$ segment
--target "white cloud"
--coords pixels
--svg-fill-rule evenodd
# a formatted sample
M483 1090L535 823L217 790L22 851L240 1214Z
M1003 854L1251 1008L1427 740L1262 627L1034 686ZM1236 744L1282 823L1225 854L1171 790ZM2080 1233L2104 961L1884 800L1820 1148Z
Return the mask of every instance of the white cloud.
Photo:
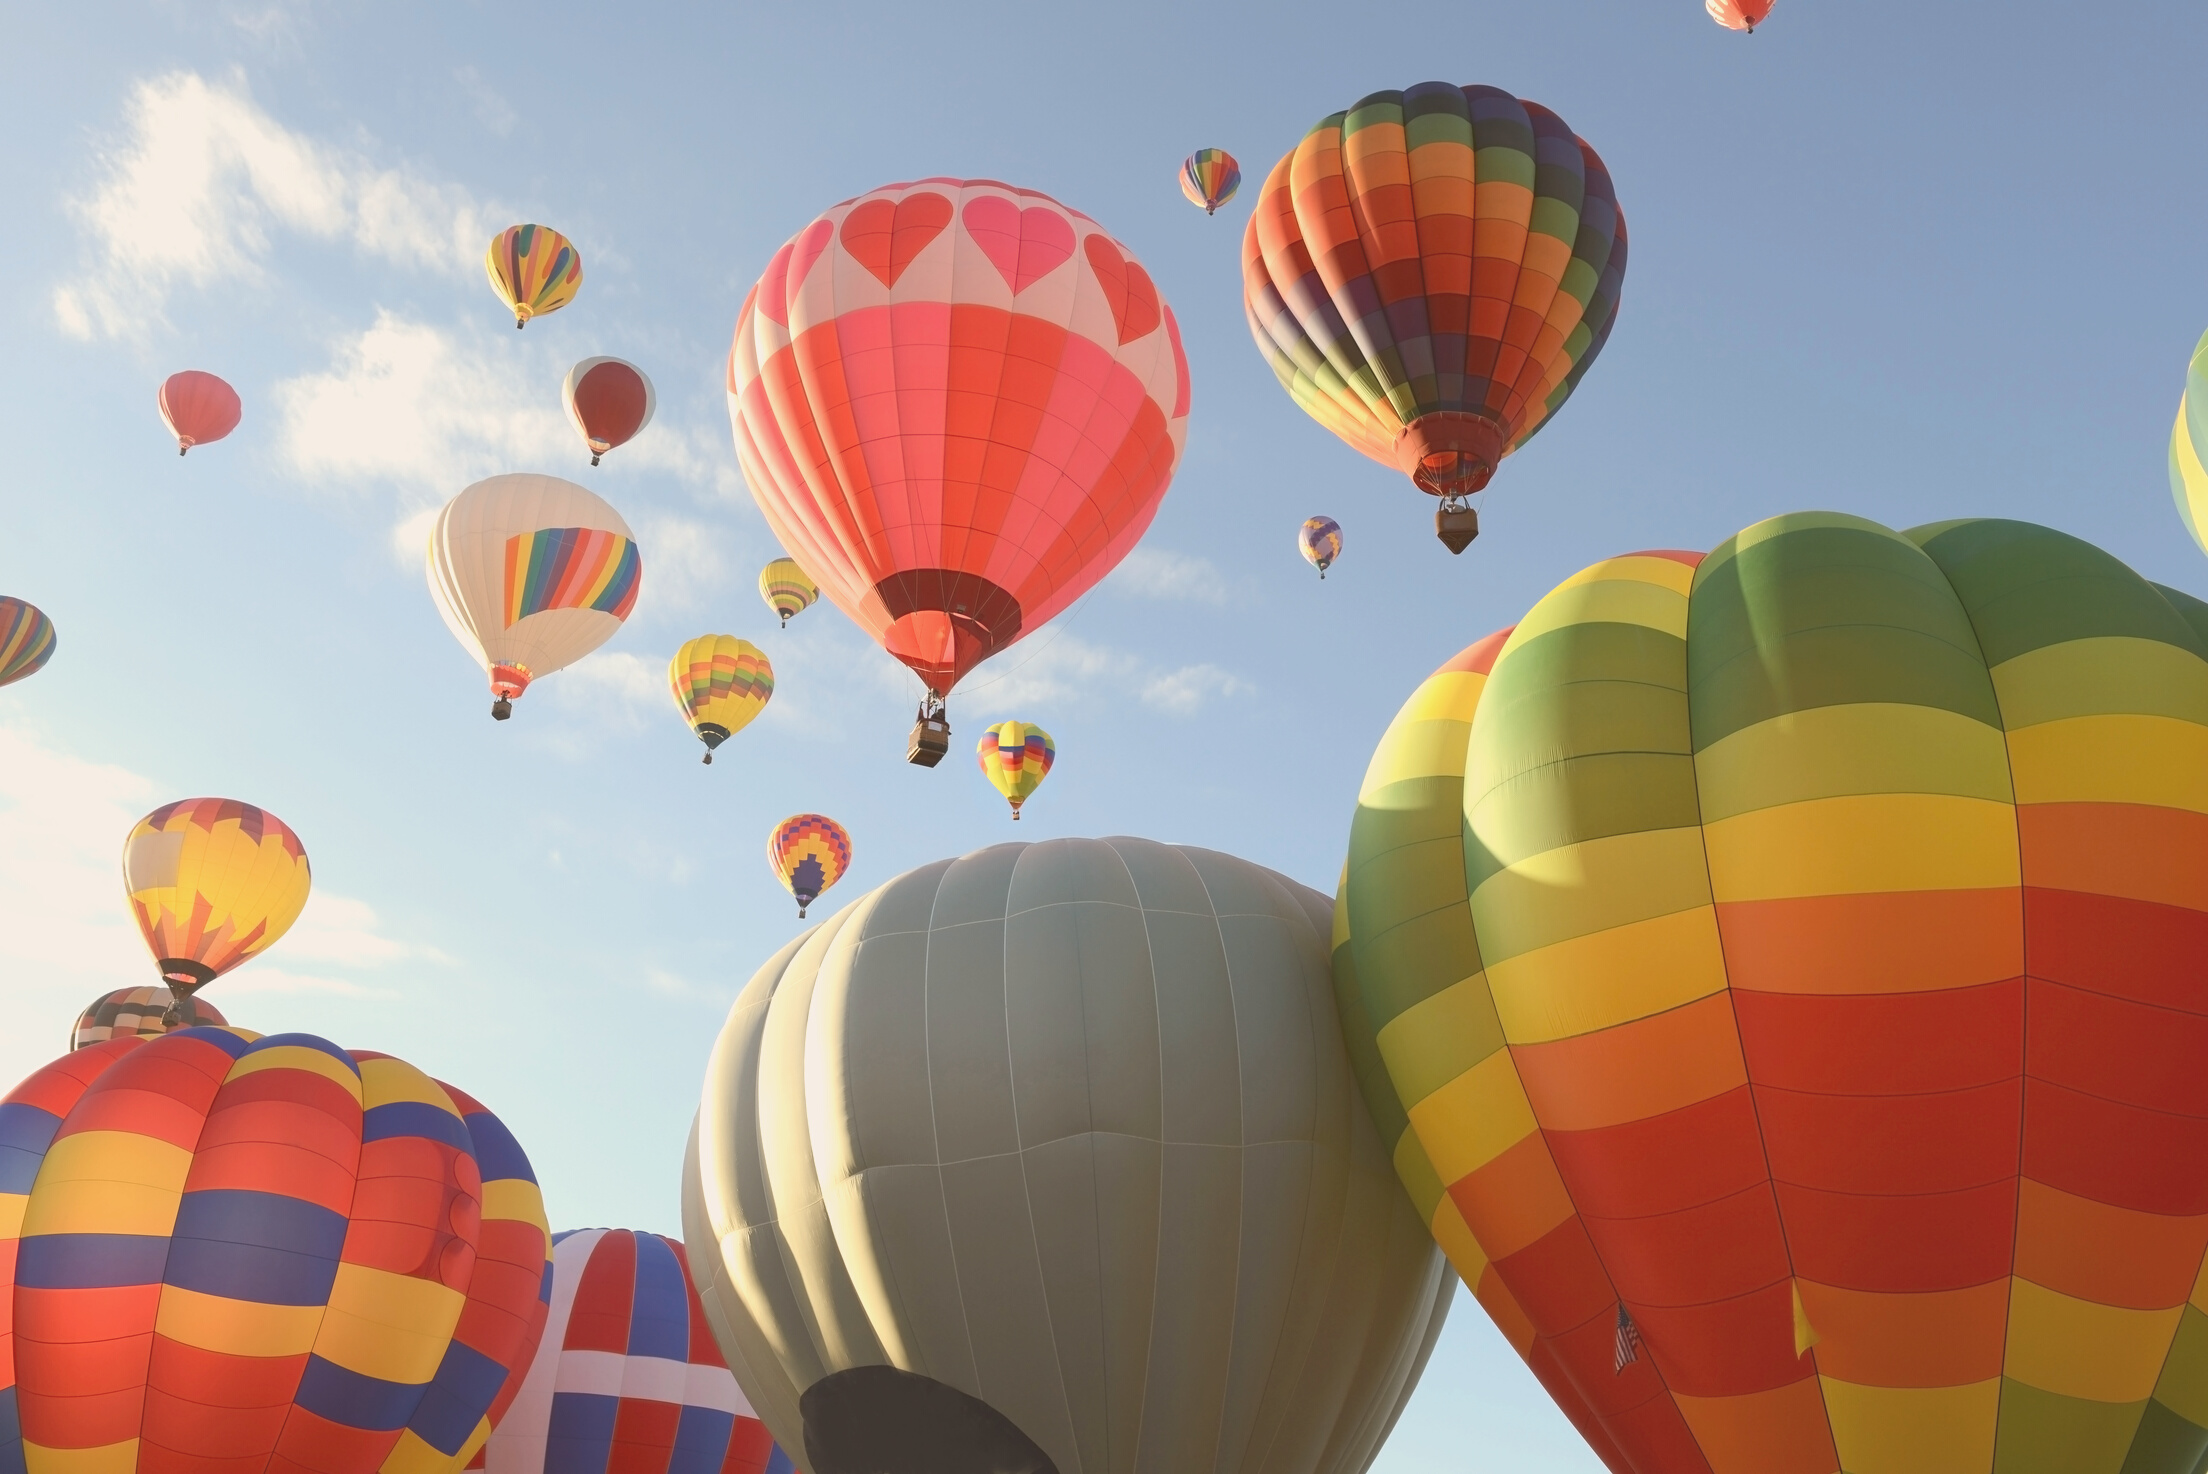
M1178 716L1192 715L1211 699L1253 693L1255 686L1209 663L1170 668L1158 667L1130 653L1095 645L1061 633L1022 660L1020 646L1007 653L1005 672L993 680L984 680L954 696L970 710L979 699L994 707L1121 700L1130 692L1141 704Z
M679 720L668 683L666 662L632 652L600 650L572 666L546 677L542 686L532 685L531 691L545 690L567 711L590 714L632 730L653 719Z
M482 79L476 68L471 65L457 68L452 75L472 100L477 118L490 131L501 138L510 136L518 120L518 114L504 96Z
M52 304L62 330L79 338L132 336L158 317L176 286L259 279L278 233L349 243L360 253L412 268L463 270L495 228L486 209L462 188L372 160L286 128L253 102L241 78L216 84L193 72L174 72L139 83L127 107L122 142L101 159L101 181L72 207L89 240L79 275L54 289Z
M1254 691L1253 686L1215 665L1205 663L1182 667L1156 675L1145 681L1138 696L1144 704L1178 715L1194 714L1212 696L1229 697Z
M1224 605L1229 597L1227 577L1207 558L1137 544L1109 576L1109 587L1144 598Z

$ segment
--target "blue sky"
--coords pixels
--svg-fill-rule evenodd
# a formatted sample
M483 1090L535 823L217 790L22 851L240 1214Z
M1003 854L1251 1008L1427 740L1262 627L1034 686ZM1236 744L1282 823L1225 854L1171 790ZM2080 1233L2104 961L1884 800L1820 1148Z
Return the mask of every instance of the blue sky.
M157 801L210 792L261 802L302 833L317 894L291 938L209 992L239 1022L399 1053L475 1092L514 1125L537 1162L556 1223L676 1229L679 1156L704 1057L728 999L798 923L760 853L773 819L818 808L850 825L858 857L839 902L915 864L1002 839L1125 832L1231 850L1331 890L1361 769L1386 719L1426 671L1595 558L1650 545L1701 548L1770 513L1829 506L1901 525L1965 515L2020 515L2087 536L2156 579L2208 593L2208 573L2171 510L2162 458L2188 351L2208 318L2207 9L2173 0L2122 7L1786 0L1753 38L1719 31L1692 0L1415 4L516 7L211 2L15 7L0 64L0 402L7 404L0 588L47 608L61 632L53 665L0 695L0 1078L35 1067L90 995L149 973L115 874L124 829ZM774 248L825 206L883 182L933 174L995 177L1047 191L1099 220L1142 259L1181 319L1195 383L1187 456L1144 547L1088 601L973 677L954 702L955 756L932 773L901 762L913 683L828 606L777 632L751 581L774 547L736 472L720 376L738 303ZM1483 538L1454 560L1432 539L1429 502L1295 411L1246 338L1236 249L1254 184L1314 119L1373 90L1434 78L1496 84L1553 106L1606 157L1632 232L1619 327L1573 402L1483 497ZM637 528L647 571L637 614L604 652L534 688L504 726L430 603L418 561L424 514L482 474L550 470L601 490ZM1380 1470L1597 1468L1477 1310L1465 1301ZM768 714L705 769L663 690L666 655L707 629L746 635L770 651L781 683ZM516 335L484 284L479 255L492 229L528 218L570 233L588 267L578 304ZM594 472L557 409L567 365L597 352L631 357L656 379L659 419ZM982 723L1013 715L1053 731L1061 763L1016 830L964 754ZM221 372L246 399L238 433L179 461L153 410L159 379L184 366ZM1252 183L1213 220L1180 199L1173 171L1200 144L1236 152ZM1321 510L1344 523L1348 548L1324 585L1294 555L1296 525Z

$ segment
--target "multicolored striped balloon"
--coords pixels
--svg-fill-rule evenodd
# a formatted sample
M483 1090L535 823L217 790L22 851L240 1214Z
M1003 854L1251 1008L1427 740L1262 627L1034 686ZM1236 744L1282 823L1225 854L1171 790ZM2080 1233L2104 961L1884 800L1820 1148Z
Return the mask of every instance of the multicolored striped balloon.
M1343 543L1341 528L1334 519L1322 515L1309 518L1301 526L1298 536L1298 547L1301 555L1317 569L1322 580L1331 564L1339 556Z
M819 588L794 559L783 557L771 561L763 568L759 577L759 587L762 598L779 616L781 625L786 628L790 618L810 607L819 597Z
M2187 369L2186 385L2173 427L2168 459L2171 488L2180 517L2196 544L2208 552L2208 459L2203 456L2208 447L2208 333L2198 343Z
M507 228L492 239L484 257L487 274L494 290L513 312L519 330L532 318L555 311L573 301L583 280L580 256L568 239L550 228L534 224L520 224Z
M1055 760L1055 743L1048 733L1031 724L1008 720L983 730L976 750L982 775L1009 801L1014 821L1020 819L1022 806L1048 775Z
M514 1401L473 1465L495 1474L766 1474L773 1442L729 1370L706 1321L680 1241L625 1229L585 1229L555 1235L548 1319L538 1349Z
M1455 500L1482 489L1503 457L1525 443L1569 397L1602 348L1614 321L1626 260L1626 230L1604 163L1555 113L1495 88L1434 83L1374 94L1320 121L1268 176L1243 238L1244 300L1250 331L1282 385L1307 413L1364 455L1405 472L1427 493Z
M187 994L182 999L165 987L129 987L104 994L80 1014L72 1029L70 1048L74 1050L122 1037L158 1037L182 1027L227 1025L228 1020L212 1005Z
M670 662L669 677L674 699L706 750L702 761L710 765L715 748L749 723L763 710L774 692L774 674L765 653L749 642L730 635L704 635L684 643Z
M841 878L852 862L852 847L849 833L835 821L820 814L799 814L786 819L770 830L767 849L770 865L779 879L797 900L801 920L812 901Z
M8 685L36 673L50 660L57 646L55 629L50 619L37 607L17 598L0 595L0 686Z
M224 1470L237 1474L443 1474L460 1469L482 1444L519 1385L545 1320L550 1245L539 1191L524 1152L504 1126L472 1099L394 1058L345 1050L313 1036L198 1026L151 1039L122 1037L63 1056L0 1099L0 1469L145 1474Z
M1639 553L1592 566L1434 674L1397 715L1365 776L1337 910L1337 990L1367 1096L1419 1208L1487 1311L1613 1471L2086 1470L2192 1474L2208 1442L2208 900L2208 604L2150 583L2088 543L2029 523L1975 519L1896 532L1854 517L1810 512L1758 523L1709 553Z
M1180 186L1185 197L1192 203L1204 208L1209 216L1235 195L1242 180L1238 164L1231 154L1217 148L1200 148L1185 160L1180 173Z
M167 988L182 998L265 950L285 934L303 910L311 890L311 867L298 835L272 813L240 800L208 797L180 800L161 806L141 819L125 838L122 869L131 910Z

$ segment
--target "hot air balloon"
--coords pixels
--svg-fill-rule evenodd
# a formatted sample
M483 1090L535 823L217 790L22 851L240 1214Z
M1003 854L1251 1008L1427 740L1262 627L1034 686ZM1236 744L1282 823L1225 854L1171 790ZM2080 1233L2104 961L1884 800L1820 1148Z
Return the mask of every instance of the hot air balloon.
M852 848L848 832L835 821L819 814L798 814L785 819L770 831L767 850L771 869L799 903L799 917L804 919L808 906L824 891L834 885L851 864Z
M1715 21L1729 29L1751 33L1768 15L1773 7L1774 0L1705 0L1706 10Z
M1298 536L1298 547L1302 556L1317 569L1323 581L1327 570L1339 555L1342 547L1342 535L1340 526L1334 519L1322 515L1309 518L1301 526Z
M14 1334L0 1366L0 1467L132 1474L213 1469L262 1474L309 1469L453 1474L478 1450L517 1389L544 1324L549 1242L540 1195L526 1156L509 1131L476 1101L395 1058L343 1049L314 1036L195 1026L156 1038L121 1037L74 1052L32 1074L0 1103L0 1319Z
M163 805L142 818L127 835L121 861L129 904L164 984L178 1001L179 1016L198 989L263 951L284 935L302 912L311 888L311 869L300 839L281 819L253 805L223 798L191 798Z
M582 360L572 368L563 385L563 400L570 418L592 453L591 465L596 466L605 452L628 442L650 423L656 408L656 394L648 377L636 366L618 358L601 356Z
M240 422L243 407L235 390L221 378L203 371L187 370L169 376L158 391L157 402L163 419L177 440L180 457L194 446L208 444L228 436Z
M1088 218L1041 194L987 181L931 180L885 187L829 210L778 251L743 306L729 363L728 393L736 446L749 487L780 542L839 607L926 684L908 757L931 767L949 750L945 698L971 668L1048 621L1115 566L1146 530L1173 474L1185 434L1190 382L1175 319L1142 266Z
M535 474L506 474L474 483L444 507L432 529L427 564L430 590L450 630L490 675L494 719L503 720L532 680L568 666L599 647L618 630L633 608L641 585L641 553L621 515L593 492L560 478Z
M51 659L57 644L54 627L50 619L37 607L17 598L0 596L0 686L6 686L36 673Z
M1436 534L1456 554L1477 535L1477 516L1468 499L1568 398L1604 344L1613 323L1626 262L1626 229L1602 160L1555 113L1497 89L1436 82L1373 95L1320 121L1268 176L1243 238L1244 304L1253 338L1296 404L1355 449L1408 474L1420 490L1440 498Z
M1019 820L1022 806L1047 776L1055 760L1055 745L1048 733L1033 725L1016 721L1004 721L984 730L976 751L983 776L1008 800L1014 821Z
M1645 552L1594 565L1434 674L1397 715L1364 778L1338 912L1337 984L1372 1102L1421 1210L1491 1315L1612 1470L2059 1469L2191 1474L2208 1444L2208 1318L2190 1306L2208 1237L2208 1142L2199 1063L2208 1017L2208 604L2146 581L2086 542L2028 523L1973 519L1896 532L1852 516L1806 512L1752 526L1709 553Z
M72 1029L70 1049L74 1050L122 1037L158 1037L178 1028L227 1024L226 1018L210 1004L187 995L180 998L167 987L129 987L105 993L79 1015Z
M524 328L531 318L553 312L573 301L583 280L580 256L568 239L550 228L535 224L519 224L506 229L493 238L486 252L485 267L492 287L514 314L517 329Z
M1209 216L1235 195L1242 180L1238 164L1231 154L1216 148L1200 148L1185 160L1180 173L1180 183L1183 194L1192 203L1204 208Z
M812 605L819 598L819 589L794 560L786 557L773 560L763 568L759 578L761 596L780 618L781 626L786 628L789 619Z
M2208 448L2208 334L2203 334L2192 357L2172 434L2169 452L2169 472L2172 491L2180 517L2196 544L2208 552L2208 499L2208 464L2204 464L2203 448Z
M1416 1383L1456 1284L1404 1195L1354 1086L1327 976L1327 898L1265 868L1215 852L1123 838L998 845L911 871L848 906L767 961L736 1001L713 1052L684 1175L684 1229L701 1298L753 1407L811 1474L938 1470L1207 1470L1222 1474L1355 1474L1366 1467Z
M515 1398L474 1464L494 1474L766 1474L773 1443L734 1379L709 1329L679 1241L644 1232L595 1228L554 1235L549 1313L539 1345Z
M747 725L763 710L774 692L774 675L768 657L750 642L728 635L704 635L691 640L680 648L670 663L669 677L675 700L706 750L702 760L710 765L715 748Z

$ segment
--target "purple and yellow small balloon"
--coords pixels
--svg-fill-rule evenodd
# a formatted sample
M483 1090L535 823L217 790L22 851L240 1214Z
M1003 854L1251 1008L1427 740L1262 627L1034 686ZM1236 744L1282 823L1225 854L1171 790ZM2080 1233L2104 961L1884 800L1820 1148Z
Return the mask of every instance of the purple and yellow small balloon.
M1298 546L1302 556L1317 569L1323 581L1327 570L1340 554L1343 540L1341 527L1334 519L1322 515L1309 518L1303 523L1298 535Z

